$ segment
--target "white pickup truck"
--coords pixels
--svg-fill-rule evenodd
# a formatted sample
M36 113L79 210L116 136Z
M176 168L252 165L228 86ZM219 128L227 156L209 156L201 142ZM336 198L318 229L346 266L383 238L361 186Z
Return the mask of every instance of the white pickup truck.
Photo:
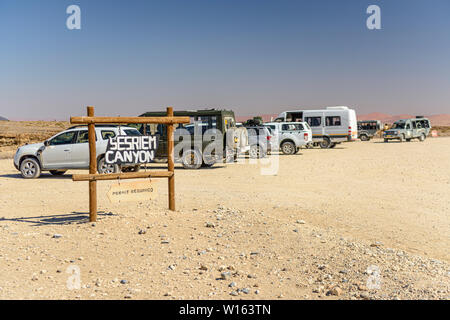
M272 122L268 123L264 123L264 126L269 127L274 136L273 145L277 146L285 154L291 155L296 153L303 147L308 145L312 143L312 132L310 126L305 122Z

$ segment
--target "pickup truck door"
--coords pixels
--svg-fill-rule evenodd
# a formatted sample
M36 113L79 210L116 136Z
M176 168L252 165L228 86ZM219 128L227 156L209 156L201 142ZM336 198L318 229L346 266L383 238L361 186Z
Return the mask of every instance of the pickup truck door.
M42 165L44 169L64 169L69 167L70 161L70 157L72 150L74 140L76 137L76 131L67 131L69 132L64 132L54 137L48 141L48 145L43 150L41 155Z

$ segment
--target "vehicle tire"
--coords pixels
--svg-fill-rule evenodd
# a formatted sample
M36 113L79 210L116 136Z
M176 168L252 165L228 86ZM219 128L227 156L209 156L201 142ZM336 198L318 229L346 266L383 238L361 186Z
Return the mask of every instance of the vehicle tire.
M400 136L400 140L399 140L402 144L405 140L405 137L403 134Z
M426 136L423 132L419 138L420 139L418 140L422 142L426 140Z
M407 137L406 142L411 142L411 140L412 139L408 138Z
M332 143L330 146L330 148L335 148L337 144L336 143ZM365 141L367 141L366 139Z
M287 141L285 142L283 142L281 146L281 151L282 149L283 154L290 155L295 154L296 152L296 147L293 142Z
M384 143L388 143L389 140L388 139L384 139Z
M23 178L28 179L34 179L39 177L41 173L41 169L39 164L37 160L33 158L26 158L21 162L20 167L20 171Z
M320 146L323 150L324 149L330 148L331 144L330 138L326 137L320 142Z
M369 141L370 140L368 136L369 135L363 134L360 136L360 140L363 141Z
M249 154L250 158L254 159L258 159L266 157L264 151L262 147L258 145L253 145L250 147Z
M181 160L184 168L187 169L196 169L200 168L203 162L202 157L199 151L194 149L184 150Z
M59 176L64 175L67 170L51 170L49 171L52 175L56 176Z
M98 160L97 169L98 173L101 174L105 174L118 173L119 171L119 166L116 164L107 164L104 157L103 157Z

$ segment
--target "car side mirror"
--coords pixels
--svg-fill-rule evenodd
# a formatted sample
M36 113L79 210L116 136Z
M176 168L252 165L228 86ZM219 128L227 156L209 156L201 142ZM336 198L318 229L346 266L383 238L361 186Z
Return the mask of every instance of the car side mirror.
M49 146L49 140L45 140L47 141L44 141L44 146Z

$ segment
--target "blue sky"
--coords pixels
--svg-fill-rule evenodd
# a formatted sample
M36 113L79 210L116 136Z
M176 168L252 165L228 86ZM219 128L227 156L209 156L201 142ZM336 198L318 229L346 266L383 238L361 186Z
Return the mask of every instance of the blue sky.
M295 106L316 107L331 105L347 105L355 108L359 114L373 112L427 114L450 113L450 1L446 0L366 0L317 0L313 1L217 0L151 1L87 0L0 0L0 115L13 119L67 119L71 115L84 115L86 105L94 105L98 115L137 115L149 110L159 110L171 104L176 109L204 107L232 108L238 115L277 113ZM371 3L381 6L382 30L371 31L366 28L366 9ZM66 7L75 3L81 7L81 30L67 30L66 25Z

